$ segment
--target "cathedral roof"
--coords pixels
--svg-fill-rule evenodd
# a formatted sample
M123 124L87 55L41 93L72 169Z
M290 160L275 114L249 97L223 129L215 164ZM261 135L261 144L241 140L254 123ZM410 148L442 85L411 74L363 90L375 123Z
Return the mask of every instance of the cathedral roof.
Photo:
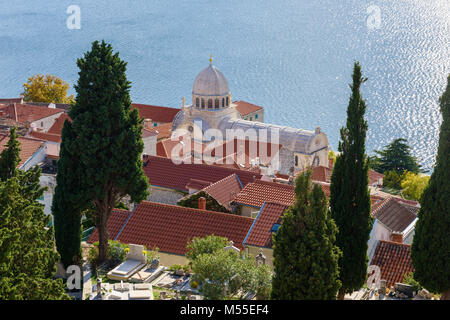
M194 80L193 91L192 93L195 95L206 96L220 96L229 95L230 91L227 80L220 70L211 64L200 72Z

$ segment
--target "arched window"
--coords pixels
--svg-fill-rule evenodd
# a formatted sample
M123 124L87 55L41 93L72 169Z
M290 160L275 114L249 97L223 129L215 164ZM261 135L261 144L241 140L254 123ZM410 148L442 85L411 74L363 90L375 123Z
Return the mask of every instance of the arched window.
M219 107L219 99L215 99L215 109L218 109Z
M208 109L210 109L214 106L213 105L212 99L209 99L208 102Z
M228 108L229 104L229 97L226 97L226 105Z
M298 167L298 157L296 154L295 159L295 166Z
M225 98L222 98L222 107L225 107Z
M199 98L197 96L196 101L196 107L199 108L200 106Z
M205 101L202 97L201 102L201 108L204 109L205 107Z

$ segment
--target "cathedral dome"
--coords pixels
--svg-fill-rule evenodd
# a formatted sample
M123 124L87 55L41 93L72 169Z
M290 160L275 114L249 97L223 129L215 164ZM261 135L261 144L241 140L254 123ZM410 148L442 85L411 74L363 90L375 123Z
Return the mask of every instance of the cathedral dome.
M204 69L199 73L195 79L193 87L193 95L204 96L224 96L229 95L230 91L227 80L220 70L211 64L208 67Z

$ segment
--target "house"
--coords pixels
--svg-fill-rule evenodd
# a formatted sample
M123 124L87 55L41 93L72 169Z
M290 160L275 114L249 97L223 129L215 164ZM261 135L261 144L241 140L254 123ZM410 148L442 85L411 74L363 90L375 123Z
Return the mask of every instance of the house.
M161 106L148 105L144 104L132 103L132 109L138 109L141 119L143 119L151 124L151 126L155 127L172 122L175 116L180 110L180 109L173 108Z
M265 202L259 211L251 227L247 234L243 244L247 255L250 254L254 256L257 256L261 250L266 259L266 264L273 267L273 259L272 236L278 229L281 224L282 216L289 206L288 205L275 202Z
M40 132L47 132L59 116L64 113L63 109L56 108L52 103L47 107L41 107L27 104L15 103L4 105L0 105L0 120L9 121L13 123L13 125L24 126Z
M234 209L231 204L231 203L237 195L243 188L243 186L239 178L236 173L234 173L214 183L210 184L198 191L183 198L178 201L178 204L183 205L180 203L186 204L190 203L189 207L190 206L197 206L197 201L199 197L205 197L208 203L212 203L212 207L217 207L221 206L225 210L231 213ZM193 189L192 183L195 183L197 181L191 181L189 187ZM208 210L217 211L211 208L207 206ZM196 183L202 183L201 181ZM188 206L187 204L182 206Z
M244 187L248 183L261 178L261 175L252 172L227 168L199 163L184 163L176 164L171 159L155 156L149 156L144 163L144 171L148 178L151 186L151 193L148 199L150 201L172 204L176 204L178 200L182 198L187 194L194 193L204 188L209 185L225 178L235 173Z
M417 214L420 207L417 202L403 201L403 199L391 196L372 205L372 210L371 215L375 218L373 225L368 245L368 254L369 258L373 255L378 241L395 241L400 243L411 244L413 239L415 225L418 219Z
M157 247L160 253L160 261L162 265L188 264L185 255L187 251L186 246L190 240L196 237L204 237L210 235L222 236L233 242L236 247L243 251L243 241L254 220L252 219L230 214L217 212L194 208L188 208L166 204L144 201L131 211L115 210L111 214L108 225L109 240L116 240L122 243L143 245L150 249ZM98 233L96 229L87 242L92 243L98 240Z
M236 108L239 113L244 120L253 121L264 122L264 108L244 101L235 101L233 102L236 106Z
M411 245L390 241L380 240L377 245L372 259L370 261L369 265L374 265L379 267L381 272L381 280L386 280L386 287L393 287L397 282L402 282L404 275L415 270L414 269L410 255L411 251Z

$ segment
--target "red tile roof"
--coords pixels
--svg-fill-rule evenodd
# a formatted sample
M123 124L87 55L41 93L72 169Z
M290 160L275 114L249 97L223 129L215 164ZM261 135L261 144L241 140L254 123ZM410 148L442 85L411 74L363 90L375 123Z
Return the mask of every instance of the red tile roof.
M43 140L48 141L54 142L61 143L61 135L57 134L46 133L44 132L32 131L30 134L30 136L35 138Z
M403 232L417 217L415 210L419 208L412 207L399 201L398 198L393 197L389 197L376 206L376 208L372 211L372 215L377 219L391 231L394 232Z
M202 190L207 193L213 198L220 204L225 207L229 210L231 210L230 203L237 195L242 189L242 187L236 174L233 174L229 176L210 185Z
M260 110L264 108L244 101L234 101L236 102L232 102L237 105L236 108L241 115L244 116L248 115L249 114Z
M155 127L149 128L147 130L154 132L158 135L157 139L158 141L161 140L168 139L171 137L172 133L172 122L167 122L169 123L164 123L159 125Z
M331 182L331 179L332 169L322 166L315 166L311 168L312 173L311 176L311 180L316 181L324 182L329 183Z
M221 167L204 164L197 164L193 163L189 164L183 163L177 165L170 159L154 156L149 156L149 163L143 168L149 180L150 184L171 189L188 192L186 186L192 178L198 180L209 181L212 183L216 182L232 174L236 173L244 186L255 179L260 179L261 175L256 174L252 172Z
M139 110L140 117L144 119L150 119L154 122L165 123L172 122L175 116L181 109L171 108L170 107L158 106L142 104L133 103L131 108L135 108Z
M18 137L18 141L20 142L20 162L17 168L19 168L29 159L42 147L45 142L41 140L39 140L32 138L22 137ZM0 134L0 153L5 149L7 144L9 140L9 135Z
M186 186L186 189L191 189L200 190L212 184L212 182L210 181L195 179L190 179Z
M257 217L251 229L248 234L245 244L261 247L272 247L272 234L271 229L275 223L281 224L281 220L284 213L289 206L277 203L270 202L266 202Z
M67 113L63 113L56 119L54 124L50 128L48 131L48 133L61 135L62 133L62 129L65 122L65 120L72 121L68 114Z
M20 123L32 122L49 117L56 114L64 112L64 109L52 108L48 108L36 106L29 105L25 104L14 103L7 105L1 105L0 110L3 111L3 117L8 118Z
M130 215L131 211L119 209L113 209L113 210L110 217L108 221L108 235L110 240L115 240L115 238ZM91 235L88 241L88 243L93 243L99 240L99 237L97 228L96 227L94 231Z
M142 138L145 138L158 135L157 133L151 130L150 130L143 128L142 131Z
M203 237L209 235L213 235L225 237L234 242L234 245L242 250L243 248L243 241L254 219L230 214L216 212L151 202L144 201L136 207L120 232L110 232L110 239L115 239L123 243L144 245L149 248L158 247L161 252L182 255L186 254L186 246L189 241L195 237ZM117 225L121 223L116 221L117 213L113 213L110 218L110 223ZM93 242L90 238L88 242Z
M409 272L413 272L414 270L410 255L411 246L407 244L401 244L396 242L386 241L379 241L370 265L375 265L379 267L381 271L381 279L386 281L386 285L390 287L403 280L404 275Z
M381 179L384 178L384 175L375 171L371 169L369 169L369 184L372 185L372 184L377 182Z

